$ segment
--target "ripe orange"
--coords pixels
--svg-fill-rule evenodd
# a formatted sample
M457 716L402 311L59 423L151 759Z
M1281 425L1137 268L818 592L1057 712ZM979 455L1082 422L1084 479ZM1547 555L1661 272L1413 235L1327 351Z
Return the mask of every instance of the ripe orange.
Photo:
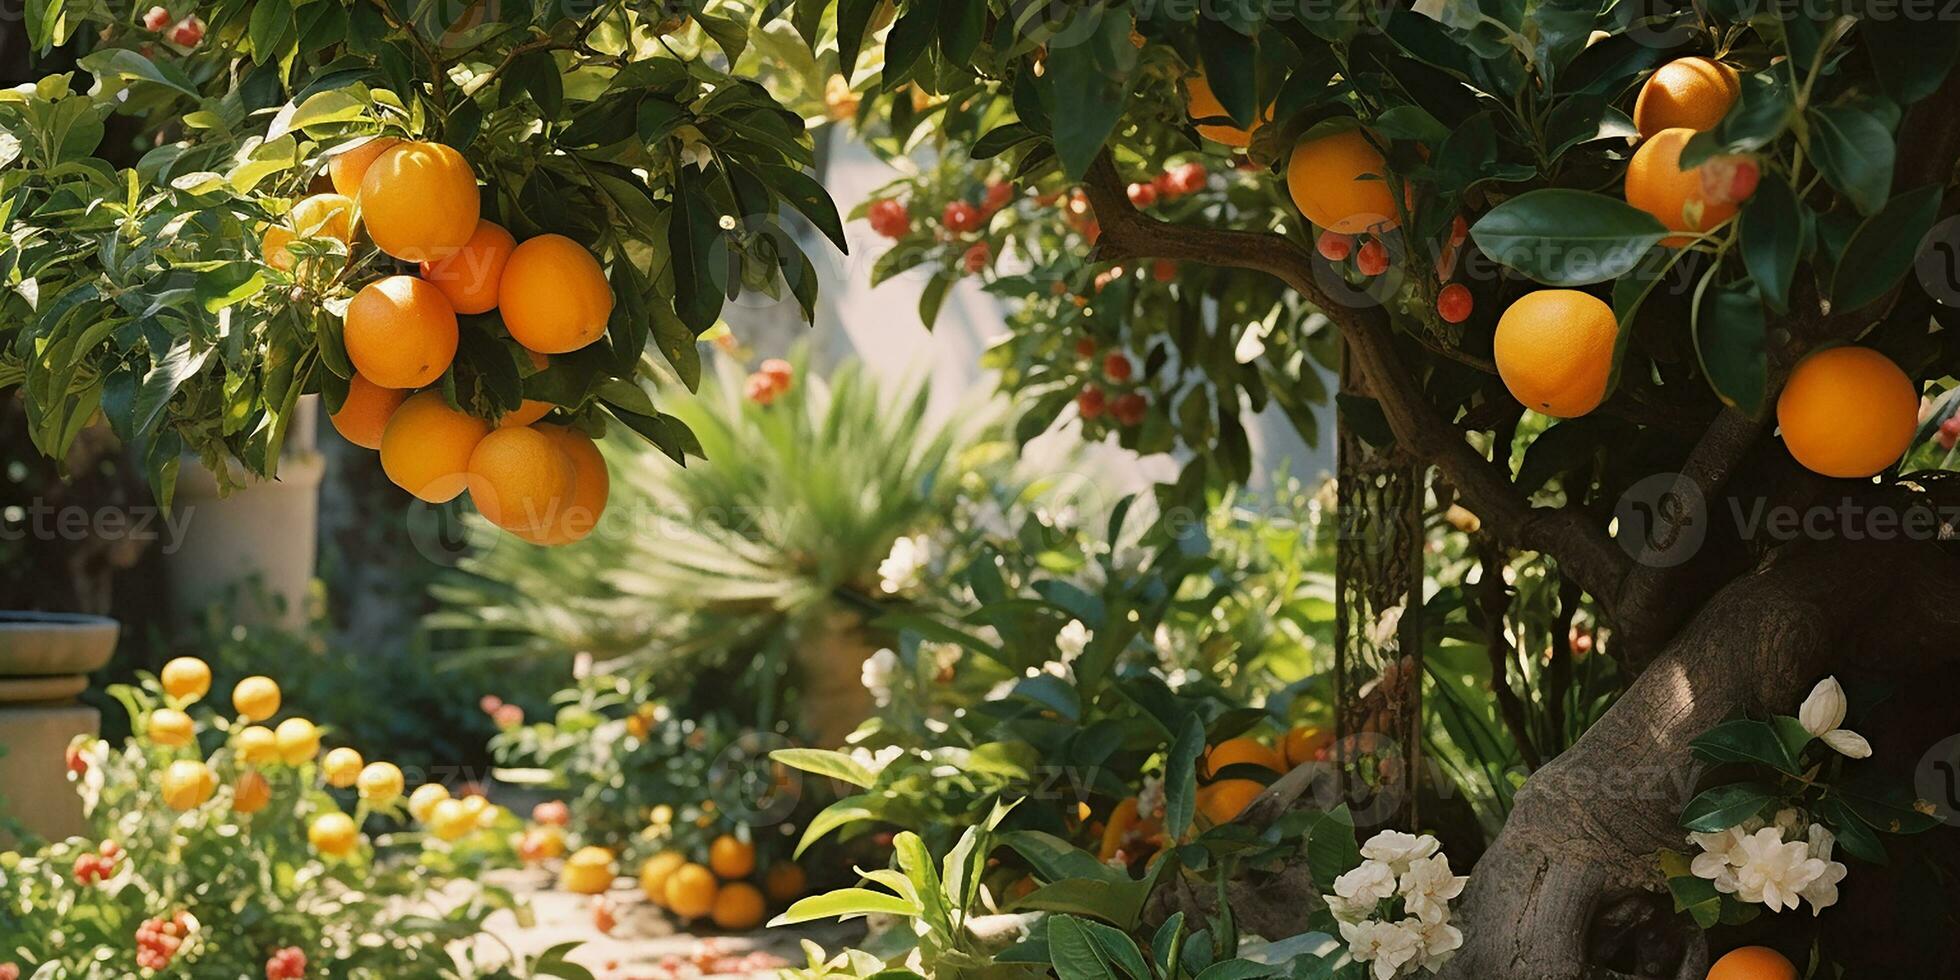
M376 159L385 151L401 143L400 139L393 137L377 136L368 138L333 156L329 161L328 174L332 185L336 193L352 198L358 197L361 191L363 178Z
M1629 164L1625 184L1625 197L1628 203L1653 215L1669 230L1681 232L1705 232L1732 218L1739 207L1734 201L1709 201L1703 197L1700 167L1682 170L1679 163L1682 150L1695 133L1689 128L1670 128L1650 137L1636 152ZM1663 239L1661 245L1680 248L1694 240L1689 235L1677 235Z
M235 709L249 721L264 721L279 712L282 698L279 686L270 678L262 676L253 676L240 681L235 687L232 696Z
M341 747L330 750L322 761L321 771L328 784L337 788L349 788L355 786L362 772L364 761L359 752L351 748Z
M1735 950L1724 956L1712 966L1706 980L1797 980L1799 973L1793 964L1779 952L1765 947L1743 947Z
M312 760L318 755L320 744L320 735L317 728L309 721L303 718L289 718L275 728L276 743L281 760L289 765L298 765Z
M1227 823L1237 818L1249 804L1263 792L1265 787L1255 781L1243 779L1227 779L1213 783L1200 792L1196 809L1213 824Z
M595 528L605 510L609 494L609 475L605 461L592 439L580 431L569 427L541 424L534 429L551 437L573 464L574 479L567 505L563 507L547 527L516 533L525 540L542 545L562 545L583 539Z
M1200 73L1193 73L1185 78L1188 117L1193 120L1228 117L1228 112L1216 96L1207 79ZM1236 148L1249 147L1255 132L1271 118L1272 110L1270 104L1260 117L1255 120L1251 129L1243 129L1228 123L1195 126L1200 135L1217 143Z
M480 198L473 169L458 151L446 145L423 142L403 142L381 151L364 173L360 193L362 220L376 246L389 255L408 262L439 260L450 256L469 242L479 222Z
M569 506L576 476L571 460L553 438L533 428L497 428L480 440L470 456L468 467L468 486L473 503L486 519L507 530L529 532L550 526L559 512Z
M309 826L308 839L313 848L324 856L343 857L353 852L358 842L358 829L352 818L341 812L330 812L317 817Z
M240 815L250 815L262 811L270 802L271 792L269 784L262 774L248 769L234 781L232 810Z
M435 807L451 798L449 790L444 785L437 783L429 783L421 786L412 794L408 803L408 809L412 818L419 822L426 823L432 819Z
M1348 235L1393 230L1399 222L1383 156L1360 130L1348 130L1298 143L1288 162L1288 187L1295 205L1310 222L1325 230Z
M516 245L514 237L500 225L485 219L479 221L469 240L455 253L439 260L420 262L420 278L435 285L449 300L457 313L476 314L487 312L497 306L499 288L506 262Z
M654 905L665 907L665 883L673 872L687 863L685 858L679 851L665 851L651 857L642 865L639 880L643 892Z
M1908 376L1888 358L1870 348L1846 346L1817 351L1802 360L1794 369L1777 401L1777 418L1786 447L1800 464L1824 476L1844 478L1868 478L1892 464L1909 448L1917 426L1918 394Z
M765 914L766 903L763 895L754 885L738 881L722 886L715 898L711 910L711 919L716 926L724 930L743 931L754 929L762 924Z
M460 337L454 310L441 291L423 280L401 275L387 277L364 286L347 307L343 342L357 372L381 387L401 389L419 388L435 381L451 366Z
M1493 339L1495 362L1502 381L1520 403L1537 412L1559 418L1574 418L1594 410L1603 398L1610 375L1618 325L1612 309L1604 301L1578 290L1550 289L1529 293L1514 302L1501 316Z
M519 408L498 417L498 425L502 427L528 426L538 421L551 412L555 406L550 402L532 399L524 399ZM525 352L535 372L541 372L549 366L549 359L546 355L527 349Z
M369 449L378 449L388 420L408 395L407 391L383 387L357 373L350 381L347 395L340 411L330 414L330 420L336 430L352 444Z
M1733 68L1708 58L1696 56L1677 59L1662 66L1643 85L1636 101L1633 120L1642 136L1651 137L1669 128L1685 128L1698 131L1712 129L1726 114L1740 96L1739 78Z
M396 411L385 429L380 450L381 465L390 480L420 499L434 504L454 499L467 487L470 458L478 443L491 431L488 423L450 407L438 390L413 395Z
M699 864L686 863L669 874L664 885L665 907L676 915L687 920L710 914L714 908L719 886L712 872Z
M361 772L357 780L357 791L361 799L378 806L387 805L400 797L404 787L404 778L400 769L391 763L377 762L368 765Z
M183 702L192 702L202 699L210 689L212 677L210 668L205 662L195 657L179 657L167 662L160 672L159 679L164 692L171 697Z
M499 288L499 306L510 335L525 347L544 354L565 353L580 349L599 339L605 332L614 304L614 295L596 258L578 243L562 235L548 234L534 237L518 245L509 256Z
M352 239L354 200L338 193L312 195L295 203L283 223L269 227L261 240L262 255L267 265L290 273L295 267L299 259L286 246L294 240L310 238L332 238L348 244Z
M1285 736L1280 747L1281 753L1288 767L1292 768L1314 760L1333 742L1333 732L1313 725L1305 725L1292 728Z
M238 736L235 750L238 760L243 763L256 765L278 761L277 737L272 730L263 726L253 725L242 730Z
M1107 863L1121 850L1126 839L1133 836L1133 832L1142 829L1147 837L1149 828L1143 826L1138 798L1128 797L1119 802L1112 810L1103 830L1098 851L1098 858Z
M790 861L781 861L772 865L764 875L763 889L769 900L782 904L787 904L801 897L807 888L807 876L800 866Z
M615 876L614 853L604 848L588 846L580 849L567 859L560 876L560 888L576 894L597 895L610 890Z
M166 806L175 811L182 812L197 808L209 800L215 790L216 780L214 774L203 762L194 760L178 760L170 764L163 772L160 782L160 795Z
M428 830L440 840L454 842L467 836L476 829L476 816L462 799L445 798L434 804L424 822Z
M738 879L747 877L755 868L755 849L753 844L742 841L732 835L725 834L718 837L710 844L709 865L716 875L724 879Z
M154 711L150 716L147 732L149 739L157 745L169 747L183 747L191 744L195 737L195 724L187 714L179 710L166 708Z
M1222 741L1207 751L1201 767L1201 774L1209 778L1230 765L1249 764L1258 766L1277 772L1285 771L1284 759L1271 748L1250 737L1239 737Z

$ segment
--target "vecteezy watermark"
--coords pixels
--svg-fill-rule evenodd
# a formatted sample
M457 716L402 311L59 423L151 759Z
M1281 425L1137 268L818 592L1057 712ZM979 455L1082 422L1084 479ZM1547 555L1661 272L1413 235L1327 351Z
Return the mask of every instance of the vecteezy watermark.
M1694 557L1715 525L1726 521L1729 532L1738 540L1774 544L1800 540L1861 542L1938 541L1960 537L1960 505L1938 505L1924 500L1872 503L1848 496L1831 501L1804 505L1774 504L1764 498L1731 497L1713 512L1699 489L1679 474L1661 473L1644 478L1627 489L1616 504L1617 539L1630 555L1644 565L1663 568L1676 566Z
M1921 242L1914 261L1914 271L1919 282L1928 295L1941 305L1960 309L1960 216L1954 216L1939 222L1931 228Z
M196 509L193 504L166 511L153 505L85 507L80 505L57 506L37 497L26 505L11 505L0 509L0 542L36 541L74 543L89 541L125 541L159 545L162 554L173 554L182 546Z
M746 825L761 826L781 823L789 818L803 796L804 772L769 758L773 751L794 747L793 743L781 735L765 732L750 732L731 742L715 759L709 773L709 793L722 813Z
M1652 475L1636 482L1620 497L1614 512L1621 546L1640 563L1655 567L1673 567L1690 559L1698 552L1706 537L1708 521L1706 502L1698 487L1673 472Z
M1951 825L1960 825L1960 733L1938 742L1923 756L1915 772L1915 792L1918 799L1931 805L1934 816Z

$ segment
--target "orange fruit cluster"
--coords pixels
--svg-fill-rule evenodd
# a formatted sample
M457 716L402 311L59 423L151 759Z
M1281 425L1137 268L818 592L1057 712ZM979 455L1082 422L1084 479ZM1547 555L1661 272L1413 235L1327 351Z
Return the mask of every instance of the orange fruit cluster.
M548 355L578 351L604 336L615 298L596 256L566 236L546 233L519 243L509 231L481 216L476 174L457 150L438 144L376 136L333 155L327 173L336 193L308 197L294 205L286 224L268 230L262 243L266 263L291 272L298 261L286 246L301 238L331 237L350 244L358 224L379 250L400 261L417 263L417 275L389 275L361 287L347 307L342 338L355 373L332 425L351 443L379 451L384 471L392 481L424 501L441 504L466 492L490 522L534 544L556 545L580 540L595 527L609 495L609 474L592 438L568 426L539 424L554 406L533 398L495 420L477 418L452 406L433 386L450 370L460 342L458 315L498 312L535 372L548 366Z
M761 926L770 905L786 905L803 895L808 883L801 867L787 860L770 865L758 881L754 878L758 864L754 845L732 834L722 834L711 843L706 864L695 863L679 850L668 850L652 856L641 867L639 883L648 901L682 919L708 918L717 928L733 931L751 930Z
M1755 161L1744 158L1717 158L1685 169L1680 163L1683 150L1696 133L1716 127L1740 97L1740 80L1732 67L1703 57L1686 57L1661 66L1642 86L1634 111L1636 126L1644 141L1629 163L1625 184L1626 202L1655 216L1668 230L1686 233L1665 238L1662 245L1679 248L1734 217L1741 201L1753 193L1757 173ZM1746 168L1746 180L1737 181L1731 172L1739 162Z

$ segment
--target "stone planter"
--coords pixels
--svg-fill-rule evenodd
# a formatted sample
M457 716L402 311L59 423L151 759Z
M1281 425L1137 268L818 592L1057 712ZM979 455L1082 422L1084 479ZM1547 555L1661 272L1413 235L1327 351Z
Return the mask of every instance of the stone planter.
M100 712L74 700L88 685L87 675L109 663L120 630L116 621L103 617L60 613L0 612L0 814L19 821L29 834L57 840L82 833L84 826L80 799L66 779L65 751L76 736L99 734ZM5 833L0 833L0 847L14 846Z

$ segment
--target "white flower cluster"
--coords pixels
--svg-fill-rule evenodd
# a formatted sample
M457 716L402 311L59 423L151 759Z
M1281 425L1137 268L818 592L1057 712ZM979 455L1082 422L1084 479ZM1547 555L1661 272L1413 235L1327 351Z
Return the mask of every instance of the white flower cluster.
M930 563L931 553L927 539L922 535L896 538L887 557L881 561L878 570L882 592L894 594L917 588L922 584L923 573Z
M1720 833L1697 833L1689 835L1689 841L1702 849L1692 860L1691 869L1696 876L1712 882L1718 891L1778 912L1797 908L1800 901L1809 903L1814 917L1838 901L1838 885L1847 874L1846 866L1833 860L1835 836L1821 824L1811 823L1805 833L1803 814L1787 808L1769 825L1757 817Z
M881 708L890 705L892 698L892 689L900 668L899 656L891 649L881 649L865 660L861 668L861 683L871 694L876 705Z
M1462 945L1463 933L1451 924L1450 902L1461 894L1469 878L1454 874L1435 837L1389 831L1376 835L1361 848L1362 864L1336 879L1333 894L1325 898L1355 961L1371 964L1373 980L1390 980L1422 970L1437 972Z

